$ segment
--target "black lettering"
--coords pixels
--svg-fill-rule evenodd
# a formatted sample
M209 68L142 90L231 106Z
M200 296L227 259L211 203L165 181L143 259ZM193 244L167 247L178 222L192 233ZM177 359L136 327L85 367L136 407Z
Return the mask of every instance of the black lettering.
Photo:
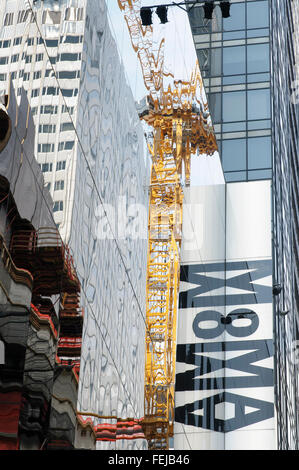
M184 424L220 432L224 433L233 431L262 421L274 417L274 407L273 403L247 397L227 392L223 392L209 397L202 400L197 400L192 403L188 403L175 409L175 421ZM235 406L235 413L234 417L227 420L216 418L216 405L222 403L233 403ZM246 407L257 409L246 414ZM198 410L203 410L203 415L193 414Z
M221 321L223 316L219 312L212 310L201 312L197 314L193 322L193 330L195 335L199 338L209 339L217 337L223 333L225 326ZM218 323L217 327L211 328L202 328L198 325L204 321L215 321Z
M272 290L271 286L266 286L255 283L258 279L271 275L272 271L272 260L259 260L257 261L218 263L190 265L186 266L182 265L180 279L182 281L198 285L198 287L192 288L186 291L180 292L179 299L179 308L204 307L230 305L238 305L264 303L271 303L272 299ZM217 272L225 273L235 270L244 270L244 273L226 279L222 277L217 278L206 273ZM237 294L231 294L225 295L225 287L233 287L248 292ZM204 295L213 290L223 288L223 294L217 295Z
M273 356L273 344L272 340L249 340L247 341L236 341L205 343L198 343L185 345L181 344L177 346L177 362L181 362L198 366L194 369L183 372L176 375L175 391L212 390L234 388L247 388L273 386L273 369L255 365L254 363ZM202 377L207 374L225 368L249 373L247 376L228 377L230 376L208 378ZM230 359L225 359L225 353L229 351L247 351L251 351ZM204 354L211 352L218 352L223 351L224 359L217 359Z
M231 335L237 337L244 337L252 335L257 329L260 322L256 313L248 309L236 309L226 317L219 312L214 310L209 310L200 312L195 316L192 327L195 335L199 338L210 339L220 336L225 330ZM199 326L202 321L215 321L218 323L217 327L211 328L202 328ZM233 323L235 319L250 319L251 324L247 326L235 326Z

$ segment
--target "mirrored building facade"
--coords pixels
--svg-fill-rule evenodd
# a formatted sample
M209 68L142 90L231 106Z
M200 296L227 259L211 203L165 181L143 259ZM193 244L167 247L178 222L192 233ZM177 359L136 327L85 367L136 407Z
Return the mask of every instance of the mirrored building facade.
M82 419L92 419L98 438L98 448L130 448L145 445L141 433L136 441L134 431L118 432L129 417L137 420L143 416L145 283L147 251L147 237L146 233L148 197L145 187L149 176L148 165L144 151L144 137L132 94L126 82L125 75L108 23L105 0L15 0L2 2L0 14L0 90L5 93L10 76L16 90L18 101L24 88L30 104L36 130L34 152L53 200L54 220L63 240L69 244L81 285L80 307L84 314L79 387L77 408ZM79 439L78 446L84 445L83 441Z

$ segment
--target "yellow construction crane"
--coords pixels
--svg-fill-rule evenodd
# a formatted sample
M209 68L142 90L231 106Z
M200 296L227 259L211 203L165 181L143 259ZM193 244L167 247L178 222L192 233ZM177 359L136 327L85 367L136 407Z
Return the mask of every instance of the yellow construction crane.
M118 0L119 7L123 12L130 34L132 45L139 58L145 85L148 91L147 109L141 116L153 130L147 142L152 161L149 201L148 250L146 307L145 410L143 426L149 449L169 449L169 438L173 436L176 334L177 299L179 284L180 252L182 233L183 192L182 187L182 175L185 174L185 184L190 185L190 164L191 154L198 152L202 154L212 155L218 149L213 129L209 121L208 106L198 99L203 87L198 63L189 81L173 80L173 85L163 89L164 70L164 37L158 47L153 51L153 26L143 26L140 17L140 0Z

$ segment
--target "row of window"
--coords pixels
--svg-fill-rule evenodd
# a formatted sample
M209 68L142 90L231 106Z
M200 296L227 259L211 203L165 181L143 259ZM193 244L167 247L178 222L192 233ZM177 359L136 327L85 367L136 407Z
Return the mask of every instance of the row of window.
M266 89L259 89L243 91L238 91L219 93L210 93L208 96L209 107L211 112L214 124L224 122L239 122L249 120L257 120L270 119L270 88Z
M58 112L58 106L56 105L44 105L40 107L40 114L57 114ZM66 113L73 114L74 110L74 107L67 107L66 105L62 105L61 113Z
M62 53L55 57L49 57L51 64L55 64L58 61L74 61L81 60L81 53ZM35 62L43 61L44 55L43 53L38 53L33 56L23 51L22 58L23 61L24 59L26 64L31 63L35 56ZM75 71L71 75L67 76L66 72L58 72L66 75L60 78L76 78L80 76L79 71ZM0 65L9 64L9 55L4 57L0 57ZM15 63L19 61L20 57L19 53L11 55L11 63Z
M51 163L47 162L47 163L40 164L41 171L44 173L49 172L51 172L53 169L53 163ZM56 171L65 170L66 166L66 161L64 160L62 161L58 161L56 164ZM58 188L60 189L64 189L64 181L63 183L63 187ZM62 183L61 184L62 186Z
M208 72L208 76L226 76L246 74L264 73L269 71L270 67L270 58L269 43L262 43L260 44L255 44L236 46L212 48L209 50L198 50L199 60L202 72Z
M76 61L81 60L82 55L81 52L75 53L70 53L64 52L66 53L61 53L56 56L50 56L49 59L51 64L56 64L56 62L61 61Z
M58 72L58 78L63 78L67 79L78 78L80 77L80 71L78 70L76 71L62 71ZM23 69L19 71L19 78L23 78L24 81L29 80L30 76L30 72L26 72L25 73ZM33 72L33 79L40 79L42 74L41 70ZM18 54L11 56L11 62L17 62L18 60ZM15 71L11 73L11 78L13 79L17 78L17 72ZM45 75L47 78L50 74L51 70L47 69Z
M45 39L45 41L42 37L34 38L36 37L29 37L26 41L28 46L31 46L35 44L35 39L36 39L36 43L37 45L44 44L48 47L58 47L58 39ZM77 36L79 35L68 35L64 36L61 36L59 42L65 44L75 44L82 43L83 41L83 35ZM0 41L0 48L3 47L10 47L12 41L8 40L4 40L6 41ZM14 38L13 45L18 45L22 43L22 36Z
M71 7L67 8L66 7L64 20L69 21L83 21L83 8L78 8ZM44 10L42 17L42 24L50 23L55 24L59 24L61 20L61 12L52 11L48 10ZM26 21L30 14L30 10L28 9L26 10L22 10L18 12L17 19L17 23L22 23ZM4 20L4 26L8 26L13 25L14 21L14 12L6 13ZM31 22L33 18L34 20L34 15L31 15Z
M216 10L215 14L219 15L216 21L211 25L214 32L226 32L237 31L247 29L269 28L269 9L268 0L259 1L258 1L254 1L238 3L231 3L230 13L230 17L222 19L220 12ZM204 24L203 17L203 12L200 8L199 13L195 7L194 9L190 11L190 21L192 29L195 34L206 33L207 31L207 24ZM199 19L201 15L201 21Z
M55 133L56 131L56 125L54 124L40 124L39 127L39 133ZM74 130L74 127L72 122L65 122L60 125L60 131L62 132L66 131L70 131ZM63 142L61 143L65 144L65 142Z
M63 190L64 188L64 180L57 180L59 181L55 181L54 190L55 191ZM45 186L50 192L51 187L51 183L49 182L45 184Z
M57 114L58 112L58 106L56 105L44 105L40 107L40 114ZM62 105L62 109L61 112L64 113L68 113L72 115L74 112L74 107L69 107L69 109L66 105ZM31 109L32 115L36 115L38 111L38 107L32 107ZM1 80L1 73L0 75L0 82Z
M55 152L54 151L55 143L39 143L38 146L38 152L47 153ZM60 142L58 146L58 151L68 150L72 150L74 146L74 141L62 141L64 142ZM50 126L52 125L48 125L46 126Z
M267 169L272 167L271 139L270 135L263 137L259 137L244 139L234 139L222 140L221 147L221 155L223 168L224 172L232 171L253 170Z
M55 96L59 95L59 87L49 86L47 87L43 87L42 90L42 95L50 95ZM74 88L76 89L61 89L61 92L64 97L70 97L77 96L78 92L78 88ZM40 88L36 88L31 90L31 97L38 97L40 94Z

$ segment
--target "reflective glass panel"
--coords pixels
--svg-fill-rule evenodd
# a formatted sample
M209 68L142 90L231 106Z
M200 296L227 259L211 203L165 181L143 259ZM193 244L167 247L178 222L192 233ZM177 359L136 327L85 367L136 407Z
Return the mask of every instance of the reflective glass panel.
M266 1L261 1L251 2L247 3L247 28L265 28L269 26L269 17L268 0Z
M229 92L223 94L223 121L227 122L234 121L242 121L246 119L246 94L245 90L240 92Z
M248 169L271 168L271 137L259 137L255 138L248 138Z
M231 4L230 11L230 17L228 18L224 18L223 21L223 31L229 31L245 29L245 4L243 3L239 3L235 4Z
M253 45L248 45L247 50L247 73L254 73L267 72L269 69L269 44L255 44Z
M247 99L248 111L248 120L269 119L270 117L270 89L262 89L260 90L252 90L248 91Z
M223 47L223 74L226 75L241 74L246 72L245 57L245 46L237 46L233 47Z
M232 139L230 140L222 140L222 163L224 171L245 170L246 168L246 139Z
M244 171L242 172L237 172L225 173L225 178L226 182L241 181L247 180L246 179L246 172Z

